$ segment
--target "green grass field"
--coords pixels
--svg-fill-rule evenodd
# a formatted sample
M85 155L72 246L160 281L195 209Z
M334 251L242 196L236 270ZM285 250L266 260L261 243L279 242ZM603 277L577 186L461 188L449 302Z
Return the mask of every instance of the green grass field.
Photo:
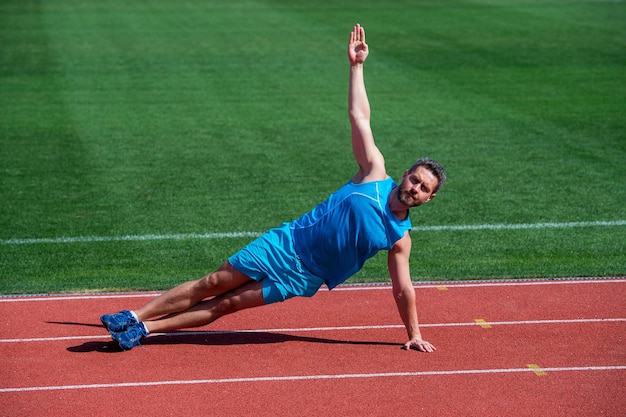
M346 100L348 72L346 45L352 25L359 21L366 29L370 52L365 75L372 111L372 127L390 172L396 179L419 156L435 157L448 169L449 182L435 200L412 213L414 250L410 267L415 280L445 280L626 275L626 5L623 1L517 0L358 1L202 0L169 1L5 0L0 5L0 294L130 289L162 289L209 272L253 237L228 234L260 232L306 212L351 177L356 168L351 152ZM373 258L351 282L387 281L385 255ZM172 235L224 233L228 236L182 237Z

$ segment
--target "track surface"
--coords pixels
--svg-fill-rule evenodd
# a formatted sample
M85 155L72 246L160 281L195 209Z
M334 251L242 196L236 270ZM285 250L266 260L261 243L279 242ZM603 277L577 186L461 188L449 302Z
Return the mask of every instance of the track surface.
M416 285L422 335L439 349L431 354L399 349L406 338L388 286L341 287L332 291L320 291L317 296L240 312L208 327L166 335L151 335L140 349L120 353L98 322L101 314L140 306L156 294L79 295L51 297L0 298L0 416L132 416L148 414L163 416L387 416L403 414L437 416L626 416L626 279L599 280L539 281L509 283L451 283Z

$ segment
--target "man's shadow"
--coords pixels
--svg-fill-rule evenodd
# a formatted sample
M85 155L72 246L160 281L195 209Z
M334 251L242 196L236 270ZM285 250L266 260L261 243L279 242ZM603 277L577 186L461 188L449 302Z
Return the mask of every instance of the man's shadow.
M246 345L255 344L259 345L279 343L296 342L333 344L360 345L401 346L396 343L371 341L364 341L344 340L294 335L282 333L259 331L178 331L170 333L156 334L143 339L140 343L145 346L154 345L194 344L212 346ZM68 347L67 351L79 353L91 352L114 353L122 351L115 341L90 341L77 346ZM68 322L48 322L55 324L60 324L84 326L103 328L102 325Z

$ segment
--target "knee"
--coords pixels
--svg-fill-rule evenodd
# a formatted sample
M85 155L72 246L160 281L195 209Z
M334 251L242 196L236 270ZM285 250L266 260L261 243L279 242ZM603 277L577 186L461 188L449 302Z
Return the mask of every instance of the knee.
M227 273L221 268L213 272L200 279L197 284L200 291L208 296L215 296L220 295L230 290Z
M240 306L236 299L230 298L226 298L218 297L220 298L215 307L213 311L219 317L227 315L234 313L239 310L240 310Z
M219 276L217 272L213 272L198 280L197 285L200 291L208 296L215 295L216 291L219 287Z

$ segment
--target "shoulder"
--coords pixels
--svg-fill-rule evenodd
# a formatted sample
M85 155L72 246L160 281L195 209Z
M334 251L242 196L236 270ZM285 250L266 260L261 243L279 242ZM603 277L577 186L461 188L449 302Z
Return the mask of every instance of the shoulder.
M375 162L368 166L368 169L364 169L362 168L356 173L352 179L352 182L356 184L385 180L388 176L385 166L384 159L381 154L379 160Z

